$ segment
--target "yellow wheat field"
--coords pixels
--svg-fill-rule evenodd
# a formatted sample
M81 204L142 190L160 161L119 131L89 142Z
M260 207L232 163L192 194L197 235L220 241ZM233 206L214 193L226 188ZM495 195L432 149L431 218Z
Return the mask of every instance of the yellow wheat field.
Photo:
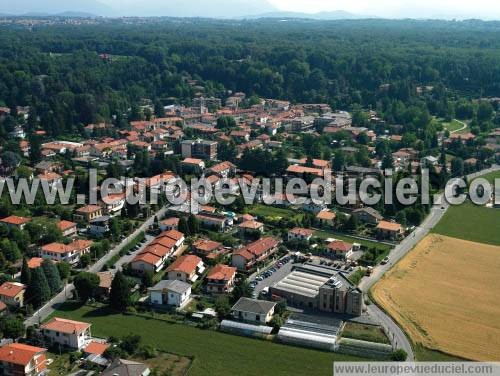
M429 235L385 276L373 289L373 295L376 301L398 321L415 343L421 343L427 347L471 360L500 361L500 247L471 242L439 235Z

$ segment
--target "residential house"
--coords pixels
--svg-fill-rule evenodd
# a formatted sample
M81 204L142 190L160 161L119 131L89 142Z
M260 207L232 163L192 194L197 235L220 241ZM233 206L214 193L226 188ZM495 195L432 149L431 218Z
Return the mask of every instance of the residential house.
M242 223L238 225L238 234L243 237L249 235L255 234L258 233L262 234L264 231L264 224L260 222L254 220L250 220Z
M103 376L150 376L151 372L148 366L145 364L134 361L126 360L122 359L118 359L113 361L111 365L100 375Z
M27 218L13 215L8 217L7 217L0 220L0 223L2 223L11 228L16 228L22 230L23 230L26 224L27 223L31 221L31 218Z
M219 231L223 231L232 225L232 220L222 215L212 214L214 215L206 214L197 214L196 217L200 222L202 226L213 229Z
M6 376L41 376L47 374L47 359L46 355L47 349L19 343L12 343L4 345L0 349L0 374Z
M170 280L177 280L191 283L195 282L204 271L205 269L202 259L197 256L193 255L183 255L176 259L167 269L167 278Z
M316 216L316 218L320 225L326 227L333 227L335 223L336 215L336 213L328 210L324 210L319 212Z
M89 231L91 235L96 236L101 236L109 232L110 230L110 223L111 217L106 215L107 216L101 216L94 219L90 220L89 225Z
M40 256L45 259L49 259L53 261L60 262L62 261L67 262L73 265L77 264L80 260L81 256L90 252L90 249L92 245L92 241L78 239L68 244L58 243L57 242L48 244L41 247Z
M193 244L193 250L196 254L205 259L214 259L227 253L224 248L222 243L221 243L206 239L200 239Z
M44 174L40 174L36 177L43 183L44 181L47 182L48 186L52 188L54 188L61 184L63 180L61 175L58 174L54 172L49 172Z
M181 162L181 166L183 170L183 171L188 172L199 173L197 174L202 173L205 168L205 163L202 159L192 158L186 158Z
M239 270L247 270L257 263L264 261L274 254L279 244L278 240L271 237L265 237L249 244L233 252L231 264Z
M209 272L206 278L207 280L207 292L216 294L229 293L233 290L234 285L234 281L236 274L237 269L223 264L216 264Z
M77 232L77 224L74 222L69 221L65 220L60 220L57 224L58 227L61 231L64 237L71 237L76 236Z
M148 288L151 304L158 305L165 305L177 307L182 307L189 301L191 294L191 284L178 280L162 280L152 287Z
M242 297L237 302L231 309L231 314L234 319L241 321L263 324L269 323L271 321L274 314L276 303L262 300L253 299Z
M126 198L125 193L120 193L118 194L111 194L105 197L100 200L99 204L103 209L103 213L111 217L120 216L126 202Z
M353 245L353 244L338 240L336 240L328 244L327 248L327 252L331 255L339 259L346 260L352 255L354 246Z
M165 238L172 239L174 242L173 252L180 248L183 244L185 240L185 237L183 233L176 230L170 230L168 231L162 232L157 238L155 241L160 240ZM155 243L154 241L153 244Z
M161 231L167 231L174 230L178 230L178 227L180 219L176 217L172 217L164 220L160 222L159 226Z
M366 208L361 208L353 210L352 214L360 223L377 224L381 221L383 220L383 216L375 209L371 207L364 207Z
M98 290L97 294L103 296L108 296L111 290L111 285L114 277L112 272L107 271L105 272L100 272L96 273L99 278L99 283Z
M220 163L213 166L208 169L207 170L208 173L214 174L222 178L226 178L232 176L236 171L236 167L233 163L226 161Z
M26 289L26 285L16 282L4 282L0 287L0 301L11 307L24 307L24 297Z
M103 214L103 210L101 206L95 205L87 205L82 207L75 210L75 212L74 217L76 221L89 222L94 219L102 216Z
M314 234L314 231L310 229L296 227L288 231L288 235L287 237L288 241L310 241L310 240Z
M380 221L377 226L377 234L380 238L385 239L396 240L403 236L404 232L402 225L398 223L385 221Z
M73 349L80 350L88 344L92 338L91 335L91 324L62 318L54 317L40 327L42 333L48 342L52 345L59 345Z
M30 269L35 269L41 266L42 263L44 259L39 257L33 257L27 261L27 264Z

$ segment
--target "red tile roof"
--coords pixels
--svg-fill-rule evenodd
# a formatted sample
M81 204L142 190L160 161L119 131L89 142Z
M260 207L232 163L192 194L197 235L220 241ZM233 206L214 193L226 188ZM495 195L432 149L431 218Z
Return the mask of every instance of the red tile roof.
M29 222L31 221L31 218L27 218L13 215L2 219L0 221L4 223L18 226Z
M352 250L353 246L353 244L337 240L336 240L328 244L328 249L333 250L331 251L346 253Z
M184 234L174 229L161 233L158 237L160 238L163 237L167 237L172 239L176 241L176 242L184 238Z
M3 362L24 366L24 367L28 365L35 355L48 351L44 348L36 347L24 344L16 343L11 343L13 344L8 344L0 348L0 361Z
M221 243L206 239L201 239L194 243L193 246L195 249L203 253L208 253L212 252L216 250L222 246L222 243Z
M27 261L28 266L30 269L34 269L40 267L43 261L43 258L38 257L34 257Z
M266 237L258 240L250 244L245 247L238 250L233 255L239 255L247 259L256 258L275 247L279 244L279 241L271 237Z
M83 322L76 321L55 317L45 324L42 325L41 328L58 332L62 333L73 334L79 334L83 332L89 328L91 324Z
M223 264L218 264L211 269L207 276L208 279L217 280L221 280L226 281L230 280L235 276L237 268L228 266Z
M110 347L110 344L105 343L101 343L93 341L92 341L84 348L83 352L88 354L92 354L101 355Z
M385 230L386 231L399 232L403 229L402 228L401 224L393 222L383 221L382 221L377 225L377 229Z
M174 271L178 271L183 272L189 275L194 273L198 264L202 261L199 257L192 255L184 255L180 257L173 263L168 267L167 272Z
M314 233L314 231L310 229L296 227L296 228L291 229L289 232L296 235L305 236L312 236Z
M60 220L57 225L60 230L64 232L65 231L71 228L76 226L77 224L73 222L65 220Z
M0 294L1 296L5 296L11 298L13 298L26 289L26 286L23 284L15 282L4 282L0 287Z

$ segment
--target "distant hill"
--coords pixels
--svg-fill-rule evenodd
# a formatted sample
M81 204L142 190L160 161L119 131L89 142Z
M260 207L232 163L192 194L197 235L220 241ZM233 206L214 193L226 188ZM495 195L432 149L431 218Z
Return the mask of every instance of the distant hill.
M73 0L69 1L65 0L47 0L43 1L37 0L0 0L0 8L5 13L13 15L34 16L43 16L63 14L75 14L74 16L83 14L104 15L102 16L113 15L113 10L109 7L96 0Z
M252 19L255 18L278 18L303 19L326 20L358 19L373 18L375 17L359 15L340 10L336 11L322 12L312 14L308 13L294 12L287 12L283 11L269 12L256 15L251 15L243 17Z

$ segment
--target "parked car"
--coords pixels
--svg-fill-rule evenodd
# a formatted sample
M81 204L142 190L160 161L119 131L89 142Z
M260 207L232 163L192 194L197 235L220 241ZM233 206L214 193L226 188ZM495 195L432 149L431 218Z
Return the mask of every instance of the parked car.
M382 265L384 265L388 263L389 263L390 259L389 256L385 257L381 262Z

